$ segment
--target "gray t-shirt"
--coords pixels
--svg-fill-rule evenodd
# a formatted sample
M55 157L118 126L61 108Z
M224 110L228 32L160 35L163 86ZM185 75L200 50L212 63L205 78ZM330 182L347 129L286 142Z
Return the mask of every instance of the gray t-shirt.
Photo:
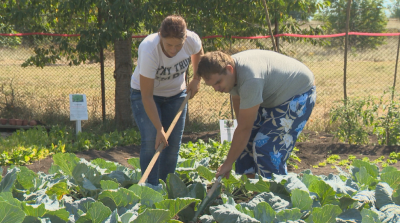
M235 66L237 77L235 86L230 92L231 95L240 95L240 109L246 109L260 104L261 107L271 108L279 105L296 95L304 93L312 88L314 80L314 75L304 64L295 59L276 52L265 50L248 50L232 55L235 62Z

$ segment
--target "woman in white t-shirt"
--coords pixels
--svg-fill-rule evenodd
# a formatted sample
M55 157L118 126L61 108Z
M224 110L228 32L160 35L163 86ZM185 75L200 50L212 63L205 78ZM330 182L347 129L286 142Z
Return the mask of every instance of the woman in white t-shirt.
M147 182L154 185L159 185L159 179L166 181L167 174L175 172L179 150L185 123L187 106L183 111L171 134L167 140L165 135L168 128L178 111L186 96L185 74L191 61L193 68L193 78L187 87L187 91L191 91L191 98L197 93L200 87L200 78L197 74L197 66L203 51L201 41L197 34L186 29L186 21L181 17L176 15L172 15L165 18L162 23L158 33L151 34L142 41L139 47L137 65L131 79L131 105L135 121L139 128L141 135L141 143L140 162L142 173L146 170L160 143L164 143L165 147L149 175Z

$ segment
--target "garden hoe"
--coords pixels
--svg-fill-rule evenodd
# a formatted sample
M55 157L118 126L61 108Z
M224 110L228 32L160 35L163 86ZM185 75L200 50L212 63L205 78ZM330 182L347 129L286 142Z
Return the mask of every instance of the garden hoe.
M160 143L160 144L157 149L155 154L149 164L141 178L138 183L138 184L143 183L147 180L148 176L150 173L152 169L160 154L164 147L164 143ZM166 139L168 139L183 110L185 106L191 95L191 91L190 90L187 94L187 95L180 107L175 117L169 127L165 135Z
M215 192L218 187L221 180L222 180L222 176L219 176L217 180L216 180L214 184L208 192L206 196L199 206L199 207L195 214L193 218L189 223L193 223L197 222L197 219L198 217L208 205L210 205L214 199L218 196L218 191L216 194Z

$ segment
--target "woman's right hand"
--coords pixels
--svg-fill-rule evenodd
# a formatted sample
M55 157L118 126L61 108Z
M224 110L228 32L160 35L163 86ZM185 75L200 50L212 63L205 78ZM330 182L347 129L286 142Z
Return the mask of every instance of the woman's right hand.
M157 150L160 144L163 143L163 148L161 149L164 149L167 145L168 147L168 142L166 138L166 134L163 128L159 129L161 130L157 130L156 138L155 149Z

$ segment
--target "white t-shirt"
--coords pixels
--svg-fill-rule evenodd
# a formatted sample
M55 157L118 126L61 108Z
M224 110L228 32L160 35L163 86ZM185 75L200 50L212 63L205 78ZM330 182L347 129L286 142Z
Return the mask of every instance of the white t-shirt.
M191 31L187 30L187 37L182 48L178 53L178 54L171 58L167 57L163 52L160 43L160 38L158 33L151 34L144 39L139 46L138 53L138 58L137 65L131 78L131 87L134 89L140 90L140 74L148 78L154 79L154 88L153 95L168 97L175 95L186 89L185 78L185 73L189 65L191 59L191 55L198 53L201 49L201 40L197 34Z

